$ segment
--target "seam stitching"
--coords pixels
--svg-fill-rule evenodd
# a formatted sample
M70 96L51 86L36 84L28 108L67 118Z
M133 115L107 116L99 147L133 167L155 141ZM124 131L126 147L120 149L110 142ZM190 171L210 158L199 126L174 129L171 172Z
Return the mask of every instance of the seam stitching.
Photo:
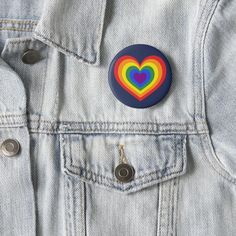
M34 33L36 37L40 39L41 38L42 40L47 42L53 45L57 48L59 48L63 50L65 52L71 55L72 55L78 59L82 59L85 62L92 65L96 63L96 54L98 53L94 52L95 54L95 59L93 60L89 60L87 59L83 56L81 56L70 50L66 48L60 44L44 36L40 33L35 31Z
M4 30L15 31L22 31L29 32L33 31L33 28L24 29L20 28L16 28L6 27L0 27L0 30Z
M201 111L202 117L203 115L206 120L205 103L205 94L204 79L205 81L204 72L204 67L205 59L204 61L205 47L206 39L209 28L214 15L219 4L220 0L216 0L216 1L212 3L211 8L213 8L209 13L207 17L208 20L205 24L205 31L202 39L201 46L201 56L200 61L201 61L200 65L201 65L200 71L202 79L201 82L201 96L202 94L201 109L202 107Z
M8 19L10 20L6 19L0 19L0 23L6 23L21 24L27 24L32 25L30 24L34 25L38 25L37 24L38 21L36 20L12 20Z
M163 185L160 184L161 196L160 195L161 199L160 206L159 205L160 209L160 215L159 220L160 218L159 223L159 233L158 231L159 236L161 236L162 222L163 216L162 218L163 214Z
M45 64L46 62L46 67L44 71L43 77L43 81L41 89L42 94L40 104L40 110L42 114L43 110L44 100L45 96L46 84L47 71L48 67L48 60L49 50L47 50L47 52L46 59L47 57ZM41 121L41 116L39 116L39 124L37 125L40 125Z
M202 148L203 148L204 156L207 161L213 169L218 175L222 177L226 180L234 184L236 184L236 178L231 177L231 176L219 163L215 164L215 162L211 161L208 156L206 152L206 148L203 143L202 139L200 140L201 144ZM205 139L206 139L207 145L209 149L208 151L211 156L215 159L216 158L211 146L209 143L209 136L204 135Z
M175 167L177 167L177 156L181 155L181 159L183 163L184 162L183 153L183 140L182 135L179 139L181 140L181 144L176 143L176 139L177 139L176 135L174 135L174 141L175 151L174 149L175 159L173 165L167 167L160 170L150 171L150 169L148 174L139 175L134 179L139 180L152 175L159 175L157 174L164 171L168 171L174 168ZM69 161L70 159L69 167L67 164L66 169L67 169L73 173L78 175L80 175L69 168L71 167L81 172L81 170L85 172L87 172L86 175L81 175L85 178L88 178L86 177L88 172L89 173L91 173L93 175L109 181L120 183L120 182L104 175L96 173L95 172L88 169L82 168L84 167L75 166L73 163L73 161L71 149L71 145L72 141L70 139L67 144L69 147ZM184 166L182 164L182 170Z

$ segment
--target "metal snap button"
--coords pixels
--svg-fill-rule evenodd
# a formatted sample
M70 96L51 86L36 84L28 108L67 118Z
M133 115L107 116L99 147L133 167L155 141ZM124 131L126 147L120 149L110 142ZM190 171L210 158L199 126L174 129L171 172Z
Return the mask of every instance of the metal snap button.
M134 168L131 166L127 164L123 163L121 164L119 164L115 169L115 175L118 180L122 182L129 182L133 179L135 172Z
M6 139L6 140L2 142L1 146L1 150L3 154L4 155L8 157L10 157L14 156L18 153L20 149L20 145L18 141L14 139Z
M25 64L34 64L40 60L40 55L39 51L32 49L28 49L30 50L25 51L23 55L22 56L22 62Z

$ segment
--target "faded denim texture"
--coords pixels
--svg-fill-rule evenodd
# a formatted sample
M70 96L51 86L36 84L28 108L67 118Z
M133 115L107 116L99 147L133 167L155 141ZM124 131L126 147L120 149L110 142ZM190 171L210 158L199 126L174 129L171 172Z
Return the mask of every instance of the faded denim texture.
M52 0L48 1L24 0L0 0L0 143L9 138L17 139L21 146L21 153L13 158L6 157L0 153L0 236L52 235L61 236L174 236L231 236L236 235L236 108L236 0L228 0ZM117 52L132 44L148 44L163 51L170 62L173 72L173 82L169 93L161 103L147 109L137 109L126 106L118 101L111 92L108 82L108 70L110 63ZM121 183L114 177L114 169L119 163L119 145L124 145L125 156L135 169L135 179L128 183ZM40 51L41 60L33 65L22 64L21 56L28 48Z

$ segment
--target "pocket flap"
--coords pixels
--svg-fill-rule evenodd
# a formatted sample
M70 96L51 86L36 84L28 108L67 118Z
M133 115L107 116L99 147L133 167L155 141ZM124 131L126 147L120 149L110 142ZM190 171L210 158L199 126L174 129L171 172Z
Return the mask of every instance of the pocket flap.
M61 137L61 151L63 163L64 173L78 178L83 181L92 183L123 192L133 192L152 185L184 174L186 170L186 135L181 134L161 135L103 135L91 135L69 134L63 134ZM128 164L132 165L135 171L134 177L130 182L126 183L120 182L115 176L115 169L120 163L120 158L119 145L124 145L124 151Z

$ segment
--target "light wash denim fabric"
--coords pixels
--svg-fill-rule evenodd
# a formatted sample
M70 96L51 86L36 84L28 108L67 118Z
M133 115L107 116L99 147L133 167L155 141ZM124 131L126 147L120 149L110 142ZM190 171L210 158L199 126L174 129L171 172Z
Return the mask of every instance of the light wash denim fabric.
M7 236L159 236L236 236L236 48L236 0L54 0L0 0L0 143L9 138L17 139L22 147L20 153L14 157L7 157L0 153L0 236ZM148 44L164 52L171 64L173 72L173 82L169 93L161 103L147 109L136 109L123 105L113 95L108 83L108 70L110 63L117 52L132 44ZM135 169L134 181L122 183L115 178L114 171L119 162L119 145L124 145L125 156ZM42 60L32 65L24 64L21 58L26 49L38 50Z

